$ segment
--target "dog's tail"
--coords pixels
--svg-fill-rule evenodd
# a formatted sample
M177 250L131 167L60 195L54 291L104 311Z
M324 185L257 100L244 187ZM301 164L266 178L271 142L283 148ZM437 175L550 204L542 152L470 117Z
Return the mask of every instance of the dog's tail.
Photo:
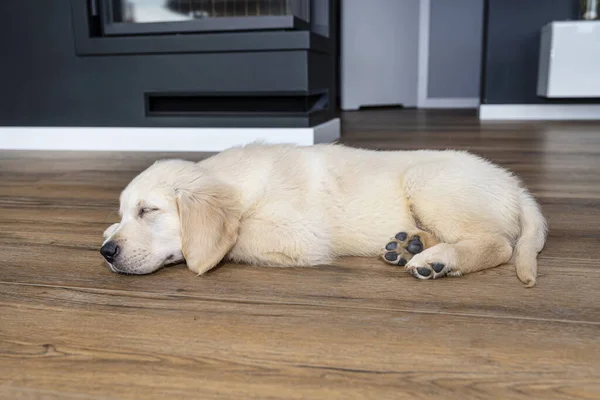
M532 196L524 189L522 189L519 197L521 210L520 218L521 232L520 236L516 244L512 260L516 268L516 272L519 279L524 283L526 287L532 287L536 284L537 270L537 255L543 248L546 240L547 232L547 224L545 219L538 204Z

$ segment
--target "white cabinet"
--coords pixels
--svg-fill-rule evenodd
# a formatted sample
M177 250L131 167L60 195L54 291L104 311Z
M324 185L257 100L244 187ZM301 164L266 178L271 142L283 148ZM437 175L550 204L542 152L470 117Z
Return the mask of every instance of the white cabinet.
M563 21L550 23L542 28L537 89L538 96L550 98L591 98L600 97L600 21Z

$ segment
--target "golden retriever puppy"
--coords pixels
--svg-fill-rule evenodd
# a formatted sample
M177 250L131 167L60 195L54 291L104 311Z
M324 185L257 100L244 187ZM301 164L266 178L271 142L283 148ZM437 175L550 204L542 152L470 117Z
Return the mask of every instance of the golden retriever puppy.
M511 173L474 155L460 151L370 151L329 144L304 147L289 145L268 145L258 143L225 151L198 163L180 160L159 161L137 176L123 191L120 198L120 222L107 228L101 253L115 273L149 274L165 265L185 261L192 272L203 274L223 260L267 266L308 266L326 264L339 256L381 256L386 263L403 266L418 279L433 279L445 276L457 276L511 262L515 265L518 278L529 288L536 283L537 257L546 241L546 222L536 201Z

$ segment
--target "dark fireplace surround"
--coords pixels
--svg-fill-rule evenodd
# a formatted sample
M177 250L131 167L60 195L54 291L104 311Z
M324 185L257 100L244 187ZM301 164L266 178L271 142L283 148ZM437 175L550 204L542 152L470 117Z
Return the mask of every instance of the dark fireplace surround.
M192 8L194 0L166 0L171 12L195 16L186 20L137 23L115 10L115 0L30 0L0 2L0 13L4 21L0 26L0 49L4 61L0 65L4 92L0 102L0 125L6 126L231 127L311 127L335 118L337 72L336 27L337 0L299 0L311 3L295 15L286 15L283 6L275 4L279 0L263 1L262 8L271 7L268 15L261 15L259 1L239 0L243 5L222 13L216 18L204 9ZM226 0L204 0L219 8Z

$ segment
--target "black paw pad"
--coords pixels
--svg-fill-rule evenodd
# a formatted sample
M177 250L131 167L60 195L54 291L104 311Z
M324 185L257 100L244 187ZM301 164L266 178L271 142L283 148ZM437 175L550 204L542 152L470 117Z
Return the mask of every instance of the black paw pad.
M400 241L404 241L406 240L408 235L404 232L401 232L397 234L396 233L395 238Z
M386 250L392 251L397 249L398 245L396 242L389 242L385 247Z
M393 261L392 262L396 260L398 256L398 253L394 252L387 252L386 254L385 252L384 258L389 261Z
M405 266L407 264L407 260L404 258L400 258L400 259L397 263L397 265L401 266Z
M406 248L408 252L414 255L419 253L423 251L423 245L419 237L415 235L409 242L407 247Z
M432 263L431 266L436 273L440 273L445 267L445 264L441 263Z
M431 275L431 270L425 267L420 267L416 269L420 276L426 277L430 275Z

